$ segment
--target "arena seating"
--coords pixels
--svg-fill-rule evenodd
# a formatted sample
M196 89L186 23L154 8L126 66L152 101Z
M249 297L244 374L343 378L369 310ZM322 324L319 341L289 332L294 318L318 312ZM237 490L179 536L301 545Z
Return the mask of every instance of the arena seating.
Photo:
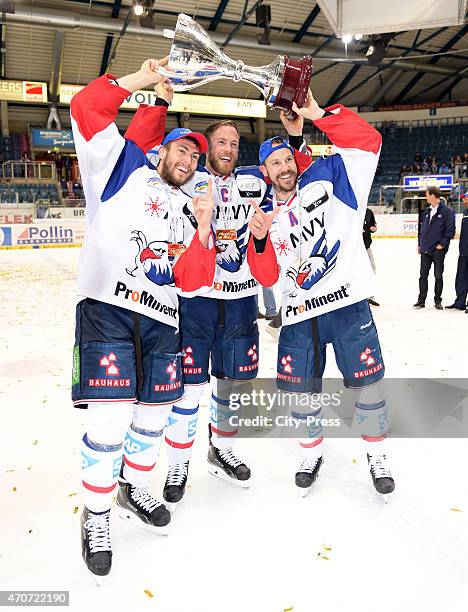
M371 203L378 202L379 194L380 185L394 185L400 183L400 169L405 164L412 164L416 153L420 152L423 158L430 155L435 157L439 166L443 162L449 162L450 157L464 154L468 149L468 124L458 124L454 125L417 127L412 128L404 127L397 127L393 130L383 131L383 143L378 172L374 181L369 199ZM393 201L395 190L386 190L385 197L387 202Z
M24 152L28 153L28 158L31 159L28 136L25 134L12 134L8 137L0 137L0 158L2 163L8 160L20 160Z
M254 142L250 142L245 139L245 137L241 137L239 147L239 165L254 165L258 164L258 145Z
M48 200L55 205L58 201L58 193L56 184L52 183L0 183L0 203L8 203L21 202L34 203L40 200Z

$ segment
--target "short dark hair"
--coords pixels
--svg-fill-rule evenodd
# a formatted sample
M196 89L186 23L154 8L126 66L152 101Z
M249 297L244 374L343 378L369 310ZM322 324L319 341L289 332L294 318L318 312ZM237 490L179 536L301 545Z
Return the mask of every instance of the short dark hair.
M428 188L427 186L426 192L431 195L433 195L437 198L440 199L441 195L441 192L439 187L435 186L429 186Z
M240 132L237 123L233 120L219 120L221 121L214 122L207 127L204 133L205 137L210 140L215 131L222 127L227 126L233 127L236 131L240 139Z

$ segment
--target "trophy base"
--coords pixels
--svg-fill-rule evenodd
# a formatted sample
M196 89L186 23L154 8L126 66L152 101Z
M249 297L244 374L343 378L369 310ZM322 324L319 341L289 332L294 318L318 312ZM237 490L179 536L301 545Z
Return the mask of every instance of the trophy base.
M297 116L292 110L293 101L299 108L303 106L306 100L310 81L312 73L312 57L306 56L299 60L289 58L288 56L284 56L284 70L281 83L275 100L271 106L285 111L290 116Z

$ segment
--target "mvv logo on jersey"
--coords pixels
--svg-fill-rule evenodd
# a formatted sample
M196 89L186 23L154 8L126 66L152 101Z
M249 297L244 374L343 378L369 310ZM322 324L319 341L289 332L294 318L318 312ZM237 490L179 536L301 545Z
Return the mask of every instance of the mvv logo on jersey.
M120 376L120 368L117 364L117 355L113 352L111 352L107 355L103 355L99 360L99 366L104 369L104 371L106 378L90 378L88 381L88 385L92 387L129 387L132 381L128 378L116 378Z

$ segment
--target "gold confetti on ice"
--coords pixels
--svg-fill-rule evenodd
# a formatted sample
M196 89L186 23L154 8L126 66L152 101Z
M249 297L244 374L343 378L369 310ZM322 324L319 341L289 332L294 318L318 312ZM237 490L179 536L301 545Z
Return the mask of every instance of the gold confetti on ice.
M322 555L319 557L324 560L330 560L329 557Z
M17 488L15 485L12 489L13 492L17 492Z
M10 473L15 471L15 469L8 469L10 470L6 470L5 473Z
M33 440L32 444L35 445L37 445L39 441L36 439L37 440Z
M153 598L154 596L152 592L149 589L145 589L144 592L149 598Z
M68 494L69 499L70 498L77 495L77 493L75 492Z
M450 511L457 512L462 512L462 510L457 508L450 508Z
M353 458L352 461L353 464L357 464L357 459L355 458Z
M322 546L325 551L330 551L333 549L330 547L328 547L324 545Z
M283 610L285 611L283 612L291 612L293 611L293 607L292 606Z
M79 506L75 506L73 510L74 515L75 514L77 513L79 508L77 507Z

